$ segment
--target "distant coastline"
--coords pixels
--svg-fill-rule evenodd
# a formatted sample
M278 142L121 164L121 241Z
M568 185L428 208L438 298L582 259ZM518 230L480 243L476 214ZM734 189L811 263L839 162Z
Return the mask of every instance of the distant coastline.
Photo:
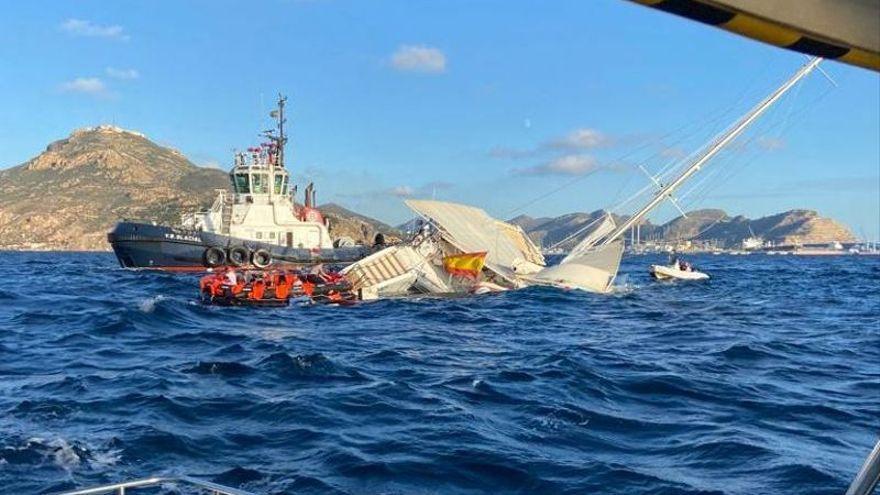
M182 213L203 209L212 202L215 189L228 187L228 173L214 168L198 167L178 151L152 142L142 133L107 125L76 129L68 137L49 144L44 152L23 164L0 171L0 249L19 251L64 251L105 252L111 250L105 236L117 221L127 218L137 218L176 226ZM660 225L643 222L634 233L639 239L668 242L686 240L713 242L720 248L733 249L752 234L778 244L822 244L834 242L853 243L857 239L845 225L810 210L793 210L757 219L729 215L721 210L703 209ZM521 227L539 246L565 249L577 242L576 233L602 214L602 210L589 213L576 212L549 218L535 218L524 215L509 220ZM336 204L320 205L331 223L330 235L368 243L377 232L398 236L401 230ZM46 196L45 190L58 191Z

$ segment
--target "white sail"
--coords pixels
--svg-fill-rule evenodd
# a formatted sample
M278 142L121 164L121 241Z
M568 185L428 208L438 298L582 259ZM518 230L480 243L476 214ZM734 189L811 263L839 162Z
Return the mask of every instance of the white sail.
M581 255L589 251L602 239L616 228L616 224L610 214L606 212L599 225L592 230L582 241L575 246L562 262L562 264Z
M489 269L510 281L516 281L517 273L535 273L544 265L544 260L538 249L518 227L493 218L480 208L455 203L426 200L406 200L406 205L428 220L438 228L444 240L462 252L487 252L485 266Z
M558 265L547 267L531 277L530 280L537 284L585 290L591 292L606 293L610 291L618 271L623 252L623 243L618 242L582 249L575 256L573 252Z

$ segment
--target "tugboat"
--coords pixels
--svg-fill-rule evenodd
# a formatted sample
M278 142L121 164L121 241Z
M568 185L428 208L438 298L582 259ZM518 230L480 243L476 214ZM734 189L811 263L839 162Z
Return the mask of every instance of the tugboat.
M284 132L284 109L286 97L279 95L278 108L270 114L276 120L277 128L264 132L267 142L234 155L234 165L229 175L232 185L232 195L221 189L211 208L205 211L184 214L180 226L168 226L151 223L124 221L118 223L108 235L108 239L122 267L196 272L223 266L266 268L270 265L346 264L359 260L371 252L366 246L334 246L328 230L328 223L316 207L314 186L310 183L305 190L305 199L302 206L295 204L296 187L292 185L284 163L284 148L288 138Z

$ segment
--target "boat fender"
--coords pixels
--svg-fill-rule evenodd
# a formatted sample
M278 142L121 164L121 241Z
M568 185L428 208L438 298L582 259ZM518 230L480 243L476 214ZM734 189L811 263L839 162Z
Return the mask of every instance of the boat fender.
M251 260L253 265L259 268L265 268L269 266L272 262L272 257L270 252L264 249L257 249L252 255Z
M209 247L204 254L204 260L206 265L210 267L216 267L224 264L227 258L225 253L223 250L216 247Z
M250 257L250 254L248 249L242 246L235 246L237 247L230 248L228 254L228 259L230 263L235 266L241 266L247 263Z

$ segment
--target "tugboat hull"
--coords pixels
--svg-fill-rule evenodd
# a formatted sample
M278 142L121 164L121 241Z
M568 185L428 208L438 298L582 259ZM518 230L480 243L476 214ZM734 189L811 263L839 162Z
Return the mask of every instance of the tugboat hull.
M207 251L211 248L222 250L228 261L230 249L244 247L249 254L263 249L271 255L272 265L299 266L323 263L335 265L345 265L360 259L371 253L369 248L361 246L327 249L305 249L236 238L208 232L137 222L119 222L107 237L122 268L201 272L211 267L206 258ZM250 256L244 265L250 266Z

